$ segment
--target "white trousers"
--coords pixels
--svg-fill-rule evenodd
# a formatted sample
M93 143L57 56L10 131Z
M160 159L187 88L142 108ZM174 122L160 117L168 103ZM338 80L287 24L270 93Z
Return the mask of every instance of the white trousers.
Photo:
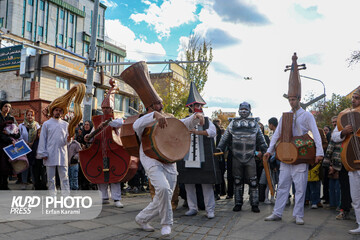
M48 189L50 193L52 196L56 195L56 188L55 181L56 171L56 167L58 170L58 174L59 174L61 190L63 195L69 195L70 193L70 189L68 173L68 167L66 166L46 166L47 173Z
M352 201L352 205L354 209L356 217L356 221L360 227L360 171L356 171L350 172L349 170L348 176L349 174L350 190Z
M210 212L214 213L215 209L215 200L213 186L212 184L201 184L202 186L205 208L208 213ZM187 196L187 202L190 210L192 209L198 211L197 200L196 189L195 184L185 184L185 188Z
M173 215L171 201L174 189L175 189L177 179L177 175L169 173L161 166L153 166L148 170L147 175L149 179L155 190L155 195L153 199L137 216L140 221L146 223L150 221L153 218L159 215L161 219L161 225L173 225Z
M107 184L109 183L105 183L103 184L97 184L98 188L98 189L101 193L102 200L103 199L109 199L108 191L108 187L110 184L111 197L114 201L117 200L121 200L121 183L115 183Z
M277 189L277 196L273 212L277 216L281 217L285 207L289 194L292 182L294 182L296 192L295 193L295 203L293 211L293 217L299 217L304 218L304 205L306 189L308 176L308 168L307 164L292 165L281 162L280 169L279 181Z

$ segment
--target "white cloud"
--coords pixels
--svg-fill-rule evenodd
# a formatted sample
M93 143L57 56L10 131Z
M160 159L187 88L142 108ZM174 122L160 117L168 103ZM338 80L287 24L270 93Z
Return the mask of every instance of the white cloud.
M151 60L162 59L166 54L166 52L162 45L158 42L148 43L145 36L137 38L135 34L132 30L125 26L121 24L119 20L105 20L106 35L115 41L119 41L126 46L127 58L129 60L137 61L144 60Z
M196 20L195 12L196 10L196 1L190 0L165 0L160 7L155 4L148 1L143 2L150 6L145 11L145 13L137 13L130 16L131 19L138 23L143 21L154 27L155 30L158 35L159 39L170 36L171 29Z
M102 3L109 8L116 8L118 6L117 3L111 0L101 0L101 4Z

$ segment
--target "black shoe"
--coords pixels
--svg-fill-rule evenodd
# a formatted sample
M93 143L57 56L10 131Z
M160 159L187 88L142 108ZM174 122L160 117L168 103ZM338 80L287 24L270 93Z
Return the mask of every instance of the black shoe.
M232 199L234 197L232 196L226 196L226 199Z
M242 207L242 205L235 205L233 209L234 213L235 212L241 211Z
M257 207L259 206L252 206L252 212L257 213L261 212L259 211L261 210Z
M215 200L217 200L215 201L220 200L220 196L219 195L215 195Z

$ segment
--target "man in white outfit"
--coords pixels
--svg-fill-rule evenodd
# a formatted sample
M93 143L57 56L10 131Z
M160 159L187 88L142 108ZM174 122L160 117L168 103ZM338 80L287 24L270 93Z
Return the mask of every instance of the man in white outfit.
M358 171L348 171L350 187L350 192L352 201L352 205L354 209L356 217L356 221L358 225L358 228L349 231L350 234L354 234L356 235L360 234L360 190L359 192L360 186L360 170L356 170ZM346 125L343 129L342 131L339 131L337 126L334 130L332 134L331 139L335 142L341 142L345 140L345 138L351 134L353 134L355 129L350 125ZM360 107L360 88L359 88L357 89L356 89L352 96L352 108L356 108ZM360 149L357 150L360 151Z
M57 169L59 174L61 190L63 195L69 195L70 191L69 181L68 174L68 156L67 149L68 127L68 123L61 119L64 111L61 107L55 107L50 110L50 114L51 118L45 122L42 126L37 154L37 159L43 159L43 163L46 168L47 173L48 189L52 196L56 195L55 175Z
M265 221L276 221L281 220L282 216L289 194L291 183L294 182L295 188L295 203L293 211L293 216L296 224L300 225L304 225L304 205L308 174L308 163L303 163L294 165L281 162L280 167L280 171L276 202L272 214L265 219ZM301 136L311 131L313 135L316 148L316 154L315 163L321 161L324 155L323 151L321 138L313 115L300 107L301 89L297 61L296 52L292 58L293 62L291 68L291 72L289 82L288 100L291 107L291 110L294 114L292 129L293 136ZM281 135L282 130L282 118L280 118L279 124L272 138L268 149L264 156L267 161L275 151L275 146Z
M173 215L171 201L177 178L177 171L175 163L163 163L155 159L149 157L144 153L142 144L141 142L139 153L141 163L145 170L147 175L155 189L155 195L153 199L146 208L143 209L135 218L136 223L145 231L154 231L154 228L148 223L151 219L159 215L160 215L162 228L161 229L161 236L169 236L171 233L171 227L173 223ZM167 121L164 115L161 113L163 106L161 99L147 107L147 114L144 115L136 120L133 125L133 128L140 140L144 130L149 124L158 121L159 127L163 128L167 127ZM194 118L201 118L201 115L194 115Z

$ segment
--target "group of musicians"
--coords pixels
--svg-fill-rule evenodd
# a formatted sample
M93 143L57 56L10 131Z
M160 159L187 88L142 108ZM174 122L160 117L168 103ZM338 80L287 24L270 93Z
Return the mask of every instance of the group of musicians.
M241 211L243 201L244 183L249 184L250 201L252 212L259 213L258 181L256 177L255 150L261 151L265 162L275 152L277 143L289 128L293 137L301 136L311 131L313 135L311 146L317 150L313 157L317 164L324 156L320 135L313 115L300 107L301 88L296 55L294 53L289 83L288 99L291 107L292 125L285 127L280 117L279 125L274 134L268 147L258 123L258 119L251 117L251 105L245 101L239 105L239 117L233 119L215 149L214 140L216 130L214 124L203 114L202 107L206 104L193 83L191 83L190 92L186 106L189 110L189 117L180 120L190 133L190 147L185 157L171 161L164 161L161 152L154 150L155 154L149 155L145 149L145 140L141 137L156 126L160 129L165 129L169 127L168 115L164 113L162 100L152 87L146 65L142 62L125 70L121 76L126 83L133 87L141 99L146 109L145 113L138 116L132 125L132 130L136 136L138 147L138 156L147 176L155 190L155 194L151 202L136 216L135 221L144 231L155 231L150 222L155 216L161 216L161 236L170 236L173 223L172 198L177 184L185 184L186 196L189 209L184 215L191 216L198 214L197 196L195 184L201 184L207 219L215 218L215 202L213 185L221 182L221 176L217 154L230 149L233 155L233 166L235 198L235 205L232 211ZM265 221L276 221L281 220L292 182L295 184L295 204L293 212L294 222L300 225L304 224L304 205L309 163L303 162L292 164L281 162L280 173L276 200L273 212ZM349 172L352 199L359 227L348 232L352 234L360 234L360 170ZM342 141L356 130L350 125L345 125L343 129L334 131L334 141ZM103 176L102 184L111 184L118 180L111 180L111 167L107 166L107 177ZM360 88L353 95L353 109L360 107ZM104 166L113 160L108 156L102 156L102 162ZM128 160L124 167L129 167L130 154L121 157L122 161ZM151 142L151 147L156 148L156 142L153 138L146 142ZM136 81L146 81L144 85L137 85ZM107 127L101 124L102 128L114 129L110 126ZM107 117L113 117L112 113L108 112ZM360 149L355 149L356 154Z

